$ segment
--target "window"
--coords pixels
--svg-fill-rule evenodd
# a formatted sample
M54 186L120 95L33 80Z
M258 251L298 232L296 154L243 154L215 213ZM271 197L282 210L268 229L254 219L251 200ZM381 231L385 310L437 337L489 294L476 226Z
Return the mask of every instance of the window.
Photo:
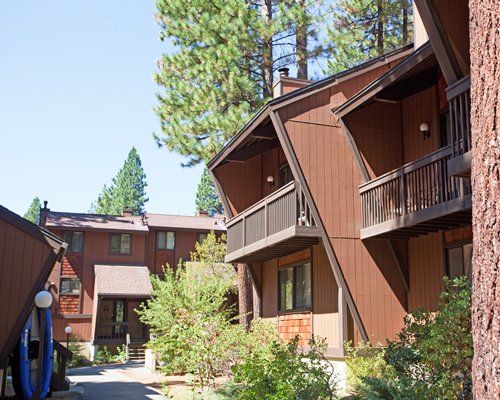
M309 309L311 308L311 266L309 262L302 264L280 269L278 273L279 281L279 311L287 311Z
M290 168L288 164L280 168L279 175L279 183L280 187L284 186L288 183L294 180L293 175Z
M473 253L472 243L465 243L467 244L453 245L446 249L446 262L447 274L450 279L453 279L460 276L467 276L471 281L472 277L472 251Z
M111 244L110 249L112 254L131 254L131 238L130 234L111 234Z
M63 240L68 244L67 252L70 253L77 253L82 252L83 248L83 232L69 231L63 231L62 236L63 236Z
M76 278L61 277L60 282L60 293L63 294L72 294L79 295L81 291L81 284L80 279Z
M206 238L207 237L207 233L198 233L198 240L197 240L199 244L202 244L203 242Z
M173 232L158 232L157 235L157 249L164 250L173 250L175 246L175 233Z

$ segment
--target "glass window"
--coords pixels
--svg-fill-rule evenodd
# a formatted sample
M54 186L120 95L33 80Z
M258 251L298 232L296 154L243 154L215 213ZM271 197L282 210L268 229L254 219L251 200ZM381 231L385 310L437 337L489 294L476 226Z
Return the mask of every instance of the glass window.
M131 250L131 238L130 234L112 234L111 237L111 246L110 246L112 254L130 254Z
M198 243L202 244L205 239L206 239L207 235L207 233L198 233Z
M61 278L60 281L60 293L63 294L80 294L81 288L81 283L79 279L77 278Z
M158 232L157 235L157 249L166 250L173 250L175 246L175 233L173 232Z
M280 187L284 186L288 183L294 180L291 170L288 164L287 164L280 169L279 176L279 183Z
M68 245L67 252L70 253L82 252L83 248L83 232L69 231L65 231L62 233L63 239Z
M311 308L311 267L310 262L279 270L279 311L290 311L296 309L306 309Z
M451 280L452 279L462 276L466 276L470 279L472 279L472 243L466 243L468 244L459 245L447 248L446 252L447 274Z

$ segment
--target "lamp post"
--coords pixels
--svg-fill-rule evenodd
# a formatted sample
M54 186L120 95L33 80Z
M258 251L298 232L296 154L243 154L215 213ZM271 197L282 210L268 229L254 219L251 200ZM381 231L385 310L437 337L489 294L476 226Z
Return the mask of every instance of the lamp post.
M42 371L44 352L45 320L45 310L51 306L52 302L52 295L47 291L44 290L37 293L35 297L35 304L40 310L40 321L39 344L38 360L37 379L37 384L34 399L36 400L40 400L41 391Z
M70 334L72 333L72 329L70 325L67 325L64 330L67 335L67 347L69 350L69 342Z

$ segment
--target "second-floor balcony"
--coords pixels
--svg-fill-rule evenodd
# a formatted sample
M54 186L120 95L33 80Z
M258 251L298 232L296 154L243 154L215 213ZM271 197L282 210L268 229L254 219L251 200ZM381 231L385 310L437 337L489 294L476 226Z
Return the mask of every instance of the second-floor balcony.
M226 262L260 262L295 252L306 248L314 244L318 243L320 235L317 225L311 213L310 207L298 182L294 181L289 183L231 219L227 223L227 249Z
M360 186L362 213L361 239L373 237L401 238L418 235L465 224L471 223L471 188L469 179L450 175L448 171L448 162L452 157L453 151L451 145L432 153L427 156L398 168Z

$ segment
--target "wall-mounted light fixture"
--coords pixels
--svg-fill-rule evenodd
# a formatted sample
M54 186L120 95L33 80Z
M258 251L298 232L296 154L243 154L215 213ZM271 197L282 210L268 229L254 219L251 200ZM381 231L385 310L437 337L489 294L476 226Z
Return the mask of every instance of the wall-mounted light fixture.
M430 133L429 126L426 122L422 122L420 125L419 129L423 136L424 140L427 138L429 138L431 134Z
M274 182L274 177L272 175L268 175L266 179L267 183L268 181L269 187L274 187L275 183Z

